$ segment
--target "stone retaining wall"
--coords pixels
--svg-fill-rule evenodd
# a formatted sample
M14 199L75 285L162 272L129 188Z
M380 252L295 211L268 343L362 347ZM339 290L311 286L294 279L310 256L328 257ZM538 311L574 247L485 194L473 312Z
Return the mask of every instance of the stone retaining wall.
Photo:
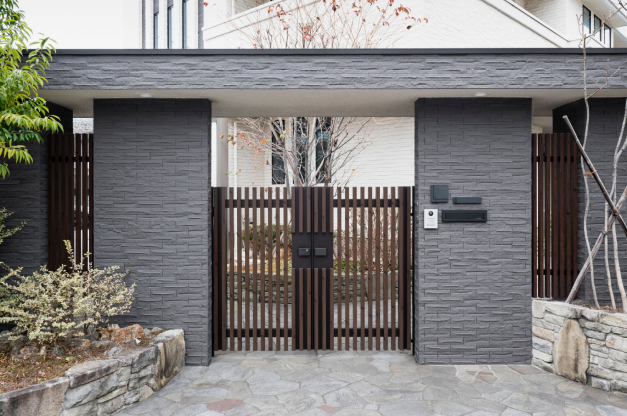
M619 391L627 394L627 314L618 313L614 314L559 302L534 300L532 304L533 321L532 332L533 356L532 363L538 367L561 376L607 391Z
M111 358L107 360L85 362L72 367L61 377L42 383L0 395L0 416L25 416L29 415L48 416L108 415L151 396L182 370L185 364L185 346L183 329L166 331L154 338L151 346L125 350L112 348Z

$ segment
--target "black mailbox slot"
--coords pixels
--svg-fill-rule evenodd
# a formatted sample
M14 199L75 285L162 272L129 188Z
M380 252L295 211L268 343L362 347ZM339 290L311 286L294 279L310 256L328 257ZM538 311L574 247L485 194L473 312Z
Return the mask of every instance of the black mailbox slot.
M487 222L487 210L442 210L442 222Z
M481 204L482 202L482 197L453 197L453 203L456 204Z
M311 249L309 248L299 248L299 256L303 257L307 257L311 255L310 254Z
M326 256L327 254L327 249L325 248L314 248L315 256L321 257L319 256Z

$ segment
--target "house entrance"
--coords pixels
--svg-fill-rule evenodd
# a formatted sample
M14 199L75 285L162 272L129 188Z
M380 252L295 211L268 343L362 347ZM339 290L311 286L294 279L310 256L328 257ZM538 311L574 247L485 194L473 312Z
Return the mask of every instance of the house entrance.
M213 330L215 351L296 350L382 350L409 349L411 345L411 320L412 187L345 188L323 187L281 188L252 188L213 188Z

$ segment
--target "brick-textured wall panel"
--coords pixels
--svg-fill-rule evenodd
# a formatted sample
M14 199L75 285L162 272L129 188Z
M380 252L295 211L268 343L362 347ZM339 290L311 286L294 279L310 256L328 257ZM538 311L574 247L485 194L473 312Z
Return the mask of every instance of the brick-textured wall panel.
M414 319L414 352L419 364L454 364L529 363L531 359L531 181L531 99L469 98L465 99L421 99L416 102L415 133L416 137L414 261L414 303L417 313ZM451 209L488 209L488 223L440 223L438 230L423 230L423 212L424 208ZM430 186L434 184L449 184L451 197L448 204L430 204ZM452 205L452 196L479 196L483 198L483 205Z
M128 283L137 283L136 298L131 313L118 319L118 323L126 325L137 323L143 326L184 329L187 349L186 363L193 365L208 365L211 355L211 278L210 167L210 133L211 105L208 100L131 99L127 100L96 100L94 104L94 128L95 266L118 265L129 270Z
M49 83L44 89L292 89L471 89L475 88L534 89L548 89L581 88L582 57L580 52L551 50L551 54L529 53L494 53L424 54L404 55L400 52L367 51L360 55L325 52L305 52L301 55L286 55L279 51L262 52L250 51L238 55L201 51L188 51L186 55L131 54L73 55L69 52L57 54L51 68L46 72ZM588 74L591 79L605 80L608 62L611 68L627 67L627 54L603 54L591 52L588 56ZM627 88L627 71L620 72L609 80L607 88Z
M625 111L625 98L590 99L590 121L588 139L586 150L596 169L609 191L612 179L612 162ZM567 114L579 137L583 142L586 116L584 102L582 100L554 109L553 132L570 132L562 117ZM590 193L590 213L588 217L588 235L591 248L603 229L604 199L600 190L593 178L588 178ZM582 173L589 170L579 159L578 190L578 262L580 269L587 258L583 224L585 204L585 190ZM599 302L606 305L610 305L610 298L604 259L603 248L595 258L594 269L595 285ZM618 246L624 284L627 284L627 239L617 223ZM627 163L624 154L618 166L617 185L619 196L627 185ZM612 285L617 305L620 305L620 296L617 285L615 272L612 240L610 236L609 241L609 260L612 278ZM578 294L579 298L592 301L593 297L590 271L586 276ZM622 212L625 219L625 207Z
M0 178L0 208L4 207L10 212L14 212L7 224L11 228L25 222L26 226L16 234L4 241L0 246L0 261L12 267L23 267L23 274L29 274L47 264L48 260L48 165L47 161L48 153L48 133L43 133L43 143L30 142L27 146L33 159L33 164L21 164L9 163L11 174L5 179ZM57 115L66 133L72 134L73 111L48 101L49 114Z

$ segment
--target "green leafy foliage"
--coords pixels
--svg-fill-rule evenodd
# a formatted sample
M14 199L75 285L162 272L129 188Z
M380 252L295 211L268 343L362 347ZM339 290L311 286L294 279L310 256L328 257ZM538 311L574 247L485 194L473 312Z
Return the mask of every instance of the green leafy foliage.
M9 269L9 273L0 279L0 287L4 289L8 295L0 299L0 323L15 323L18 329L16 337L25 332L30 340L35 340L40 344L56 344L62 334L79 329L87 336L99 325L107 322L110 317L129 312L132 303L135 285L127 286L123 280L128 272L118 273L119 267L115 266L98 269L90 267L88 271L83 271L82 263L87 260L88 253L80 264L73 263L70 267L63 266L55 270L48 270L46 266L29 276L21 276L21 268ZM70 260L75 258L69 241L64 241Z
M0 175L4 178L10 173L8 162L21 163L31 163L33 159L24 143L32 141L42 143L41 131L57 132L62 130L58 117L48 115L49 111L43 98L38 96L38 90L46 83L45 72L52 59L52 54L55 50L50 39L46 37L31 43L32 31L25 22L23 12L17 9L18 5L17 0L0 0Z

